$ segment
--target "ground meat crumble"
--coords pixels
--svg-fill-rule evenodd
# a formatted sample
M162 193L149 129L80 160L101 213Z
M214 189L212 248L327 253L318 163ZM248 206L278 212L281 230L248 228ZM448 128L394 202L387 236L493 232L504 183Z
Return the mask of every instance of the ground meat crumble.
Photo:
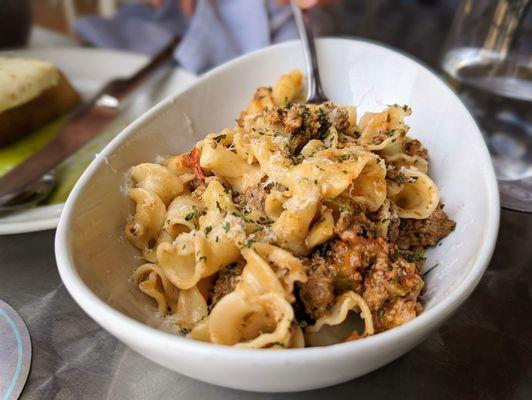
M416 139L414 139L407 141L404 145L404 153L410 156L418 156L428 161L429 158L427 149L424 148L420 141Z
M210 295L210 307L214 306L219 300L227 294L233 291L240 279L244 266L243 264L239 263L233 263L223 268L219 271L218 276L211 290Z
M425 220L392 218L385 237L375 227L379 213L369 213L360 207L342 211L336 210L337 218L336 231L338 238L321 246L309 257L308 266L309 281L300 285L298 294L307 315L314 320L324 316L333 305L337 296L347 290L353 290L364 298L372 313L375 330L379 332L398 326L416 317L423 309L420 297L424 287L422 276L422 267L425 260L424 253L425 247L434 245L453 230L455 225L447 216L440 206ZM355 340L356 336L348 339Z
M343 236L313 254L310 260L309 277L308 281L300 286L299 295L307 314L314 320L324 316L334 303L336 296L347 290L353 290L364 298L372 312L376 331L382 331L399 325L413 318L423 309L418 299L423 287L423 280L416 265L401 257L393 261L390 256L390 245L382 238L365 239L351 231L346 231Z
M428 218L419 220L415 219L401 219L394 236L394 241L400 248L409 248L413 246L421 246L423 247L436 245L441 239L449 235L455 228L455 222L451 220L443 210L443 208L440 204Z

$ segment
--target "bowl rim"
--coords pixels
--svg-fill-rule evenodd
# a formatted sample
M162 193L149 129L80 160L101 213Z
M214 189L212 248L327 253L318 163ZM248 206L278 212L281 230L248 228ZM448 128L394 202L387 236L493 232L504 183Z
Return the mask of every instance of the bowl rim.
M474 134L482 144L476 151L477 158L483 161L482 176L486 183L487 199L486 228L471 269L460 283L442 300L430 309L426 310L414 319L398 327L361 340L320 347L309 347L276 351L258 351L254 349L238 348L199 341L169 333L147 325L124 314L100 299L83 281L75 268L70 247L69 233L74 207L79 197L107 156L112 155L124 141L136 131L154 118L173 101L174 97L184 96L198 84L246 59L282 48L296 46L298 41L292 40L257 50L234 59L208 72L202 76L186 90L175 96L168 97L147 111L115 137L95 158L77 182L65 204L56 233L55 242L55 252L59 274L69 293L87 314L97 321L104 320L136 337L136 341L156 342L158 347L175 348L185 352L208 356L216 356L228 361L256 362L258 356L263 365L273 365L284 362L297 363L334 359L341 355L345 357L356 353L365 348L378 348L404 337L415 337L417 332L429 329L438 325L461 305L476 287L488 265L495 247L499 224L500 211L499 196L495 174L488 151L476 122L460 98L456 95L445 81L432 70L411 56L368 40L340 38L320 38L317 47L331 43L341 43L349 46L354 42L365 46L378 47L383 51L412 62L437 80L440 85L457 99L466 116L476 129ZM106 331L108 326L99 323Z

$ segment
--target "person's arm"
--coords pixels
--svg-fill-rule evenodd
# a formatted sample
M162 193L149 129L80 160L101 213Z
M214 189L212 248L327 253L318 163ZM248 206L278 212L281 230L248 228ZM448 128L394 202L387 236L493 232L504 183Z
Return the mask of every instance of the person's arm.
M327 5L337 3L340 1L338 0L296 0L297 3L301 8L306 9L319 5ZM276 1L280 4L289 4L291 0L278 0Z
M326 5L336 3L341 0L296 0L297 4L302 8L307 9L319 5ZM175 0L181 10L188 16L192 15L194 11L196 3L196 0ZM278 3L284 5L289 4L290 0L277 0ZM151 0L153 4L157 5L161 5L164 0Z
M193 13L195 9L196 0L175 0L175 4L176 3L185 15L191 16ZM156 6L161 6L164 2L164 0L151 0L151 3Z

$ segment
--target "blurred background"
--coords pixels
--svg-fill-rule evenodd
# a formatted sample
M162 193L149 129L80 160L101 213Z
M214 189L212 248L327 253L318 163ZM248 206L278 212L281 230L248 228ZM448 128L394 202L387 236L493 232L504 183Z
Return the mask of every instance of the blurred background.
M362 36L383 42L412 54L436 68L455 12L461 0L344 0L327 7L327 12L332 20L333 27L328 34ZM115 13L117 8L125 4L137 2L134 0L30 0L31 8L35 25L58 32L75 35L73 27L76 17L98 14L109 17ZM148 4L152 1L142 1L136 3Z

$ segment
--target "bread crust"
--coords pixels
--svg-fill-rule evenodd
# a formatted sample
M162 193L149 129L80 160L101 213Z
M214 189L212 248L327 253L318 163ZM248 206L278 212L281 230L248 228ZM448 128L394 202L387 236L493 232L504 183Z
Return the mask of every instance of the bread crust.
M59 79L57 84L42 92L39 96L28 102L10 109L4 111L0 113L0 147L13 142L25 136L56 118L69 112L79 103L80 97L76 90L72 87L64 75L59 71Z

